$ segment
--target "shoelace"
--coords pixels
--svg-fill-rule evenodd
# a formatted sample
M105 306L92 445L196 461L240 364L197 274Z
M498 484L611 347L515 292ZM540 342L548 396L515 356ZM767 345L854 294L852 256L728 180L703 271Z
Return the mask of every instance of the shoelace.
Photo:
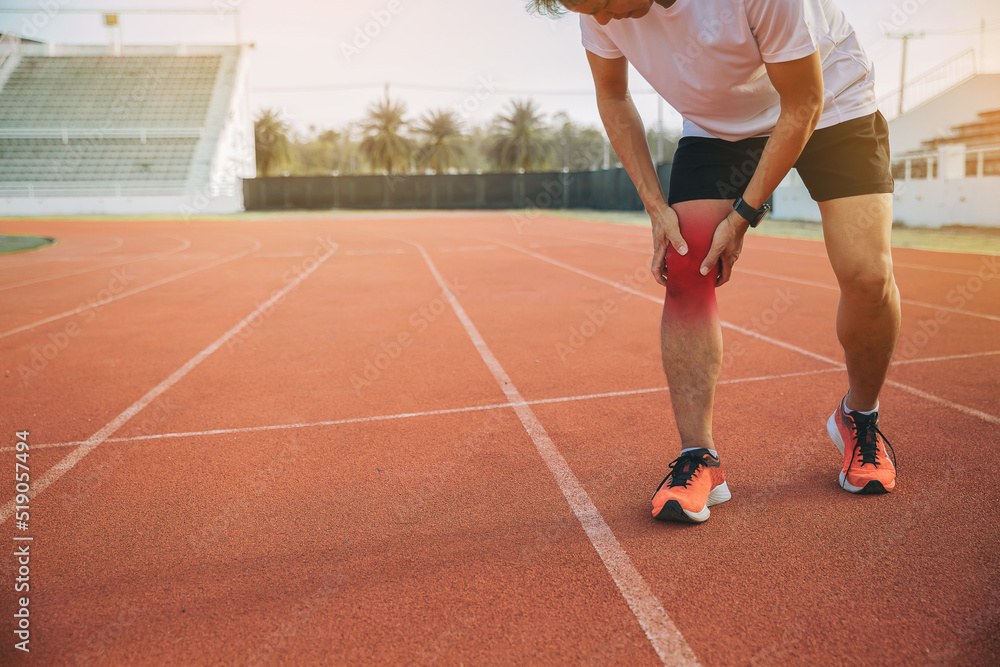
M683 453L669 465L671 470L663 481L670 480L670 487L687 487L699 466L718 467L720 463L711 456L707 449L702 448Z
M878 427L878 413L867 415L856 413L849 413L853 424L856 438L856 442L848 470L849 471L857 457L859 450L862 458L861 466L872 464L877 468L880 464L878 457L878 437L882 438L891 453L894 466L896 465L896 458L894 450L891 444Z

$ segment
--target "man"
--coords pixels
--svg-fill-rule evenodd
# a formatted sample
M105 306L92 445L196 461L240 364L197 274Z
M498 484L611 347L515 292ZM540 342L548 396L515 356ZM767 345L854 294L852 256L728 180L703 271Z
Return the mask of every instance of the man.
M714 289L729 281L749 227L755 227L767 212L766 200L794 165L821 211L826 248L841 290L836 327L846 358L849 389L828 421L826 430L843 455L840 486L851 493L886 493L895 487L895 469L878 426L878 400L899 334L900 310L890 251L893 179L890 171L886 122L876 108L871 64L843 13L829 0L529 0L536 9L555 15L566 9L579 14L583 41L595 83L599 110L610 141L634 183L653 224L653 276L666 290L661 329L662 358L683 450L652 498L655 519L700 522L710 517L709 507L731 498L711 432L714 394L722 357L722 336ZM668 201L664 199L647 146L643 126L627 90L629 62L684 117L684 131L673 160Z

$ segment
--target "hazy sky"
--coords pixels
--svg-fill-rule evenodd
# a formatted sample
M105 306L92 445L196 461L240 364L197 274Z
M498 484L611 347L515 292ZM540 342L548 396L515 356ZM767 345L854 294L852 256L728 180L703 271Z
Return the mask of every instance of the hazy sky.
M298 130L340 128L361 118L367 105L381 94L388 81L391 97L404 99L413 118L432 108L460 108L468 122L486 122L512 98L534 97L548 117L561 110L583 124L600 125L576 16L555 20L528 15L521 0L159 0L0 0L0 8L28 9L25 14L0 13L0 28L24 34L37 30L36 39L66 43L103 43L109 40L99 14L69 13L85 9L122 9L120 20L125 43L234 43L237 23L219 8L238 8L241 40L255 43L251 64L251 104L255 112L264 106L281 110ZM879 95L893 91L899 86L901 40L883 37L884 30L928 33L926 37L909 41L908 79L971 46L980 52L979 20L985 19L987 28L983 58L986 71L1000 72L1000 3L995 0L839 0L876 64ZM633 72L631 88L647 127L657 123L657 102L648 85ZM160 9L192 8L206 13L192 16L129 14L127 9ZM664 105L667 129L680 129L679 116ZM34 30L26 20L42 27Z

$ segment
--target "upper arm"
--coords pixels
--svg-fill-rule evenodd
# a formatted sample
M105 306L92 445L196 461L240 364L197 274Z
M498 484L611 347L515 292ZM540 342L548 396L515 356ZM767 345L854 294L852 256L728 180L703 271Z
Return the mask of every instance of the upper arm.
M771 63L764 62L769 79L779 95L783 109L811 108L818 111L822 109L824 93L821 61L817 50L811 54L794 60Z
M590 51L586 51L587 56L593 77L598 100L606 98L625 99L628 94L628 60L624 57L610 59L599 56Z

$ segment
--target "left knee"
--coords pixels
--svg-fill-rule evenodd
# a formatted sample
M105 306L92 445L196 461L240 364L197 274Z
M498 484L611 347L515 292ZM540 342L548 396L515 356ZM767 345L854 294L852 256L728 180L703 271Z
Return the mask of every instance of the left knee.
M842 294L846 298L857 303L870 306L879 306L887 304L891 300L896 288L893 276L891 262L860 266L838 275L838 279Z

